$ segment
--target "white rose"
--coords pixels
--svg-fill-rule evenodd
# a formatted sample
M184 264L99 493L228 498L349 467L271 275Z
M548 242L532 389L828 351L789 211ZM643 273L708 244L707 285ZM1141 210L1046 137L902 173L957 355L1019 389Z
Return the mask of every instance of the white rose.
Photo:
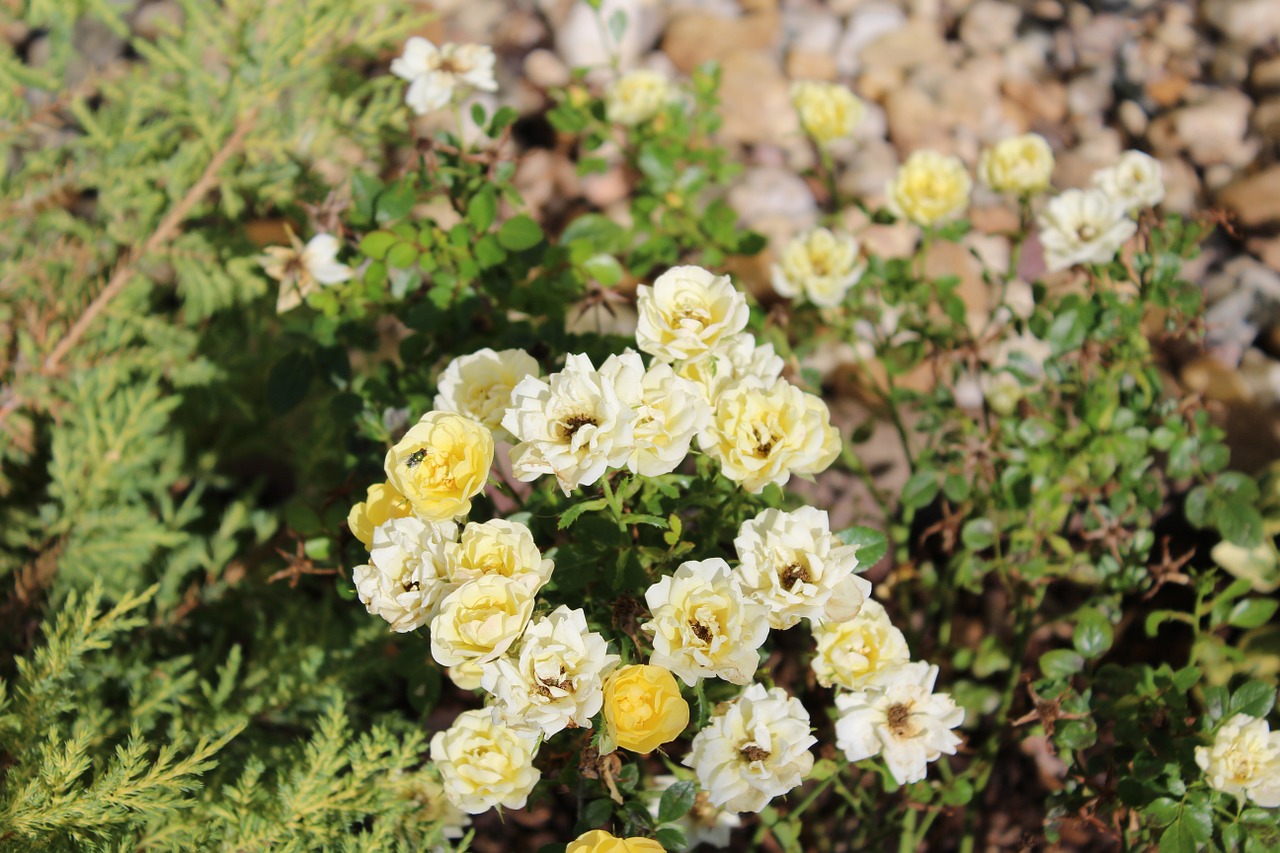
M433 736L430 743L431 758L440 771L445 794L458 808L470 814L480 814L497 805L513 809L522 808L541 775L533 763L538 743L536 735L520 732L496 722L488 709L477 709L460 713L450 728Z
M402 56L392 61L390 68L392 74L411 83L405 95L406 104L417 114L421 115L447 106L456 96L461 97L467 88L492 92L498 88L494 77L495 55L489 46L470 44L446 44L438 48L426 39L414 36L407 40Z
M836 724L837 745L851 762L882 755L893 777L901 785L922 780L927 773L927 764L943 754L953 755L962 739L952 731L962 723L965 715L948 694L934 694L933 687L939 669L924 662L911 662L878 672L861 691L837 694L836 703L840 716Z
M568 727L590 727L592 717L601 711L603 700L603 678L619 664L620 656L608 653L608 643L600 634L589 630L583 609L569 609L562 605L549 615L531 624L512 655L500 658L485 667L482 687L495 697L494 712L507 724L515 728L541 732L544 737L549 737Z
M744 329L749 319L749 309L744 295L733 286L728 276L717 276L705 269L694 266L679 266L670 269L657 278L652 286L640 285L637 289L638 323L636 333L637 344L641 350L667 362L696 358L705 354L723 339Z
M839 686L852 690L862 689L880 672L909 662L910 652L903 633L892 624L884 607L873 599L867 599L854 617L848 621L815 622L811 626L816 642L816 653L810 664L820 685L827 687Z
M484 523L470 522L465 525L460 537L458 558L452 579L459 584L486 575L499 575L523 580L535 590L541 587L549 580L554 568L553 560L543 558L528 527L524 524L503 519L494 519Z
M569 354L563 370L543 380L532 376L524 378L513 390L511 405L501 423L520 443L511 451L513 473L521 481L531 481L543 474L553 474L566 495L579 485L592 485L609 468L625 465L634 447L633 429L637 414L627 400L639 400L638 382L643 370L635 374L636 387L619 387L616 381L596 370L587 355ZM630 377L633 371L619 371L618 376Z
M262 263L266 274L280 282L277 304L277 313L283 313L300 305L304 298L320 288L349 280L353 274L350 267L337 261L337 255L342 245L336 237L325 233L316 234L304 245L289 231L290 247L274 246L265 248Z
M1065 269L1077 264L1109 263L1123 245L1136 232L1136 224L1128 217L1122 204L1100 189L1082 190L1066 190L1050 201L1037 220L1040 228L1040 240L1044 248L1046 266L1050 272Z
M766 386L772 386L781 375L785 365L783 359L777 355L771 342L759 345L753 335L744 331L724 338L706 354L696 359L680 362L677 371L678 375L695 383L702 391L704 398L713 409L723 393L744 379L754 377Z
M605 95L606 114L609 121L628 126L634 126L650 120L676 98L676 92L667 77L658 71L647 69L637 69L627 73L610 86Z
M440 602L452 588L449 580L457 560L457 526L452 522L427 523L411 516L391 519L374 529L369 564L353 568L353 579L360 599L370 613L381 616L398 632L412 631L429 621L437 612Z
M1093 184L1113 198L1126 211L1155 206L1164 199L1165 189L1162 177L1162 166L1158 160L1140 151L1131 150L1124 153L1115 166L1098 171L1093 177Z
M451 361L440 377L434 404L436 410L453 412L474 418L494 432L496 438L507 439L509 435L501 426L501 421L511 401L511 390L526 376L538 376L540 372L538 362L522 349L510 349L499 351L485 348L468 355L458 357Z
M831 425L829 412L823 399L804 392L784 380L778 380L770 387L757 380L748 378L738 383L719 396L709 427L698 436L701 449L717 460L725 477L741 483L748 492L759 493L769 483L784 485L793 474L808 476L824 471L840 453L841 441L838 431Z
M1261 807L1272 808L1280 806L1280 732L1270 732L1268 721L1237 713L1219 728L1210 747L1197 747L1195 751L1196 762L1213 788L1241 799L1246 797Z
M810 507L804 507L791 512L770 508L743 523L734 542L740 564L737 570L746 594L768 608L771 628L790 629L802 619L848 620L855 616L871 591L870 583L854 573L858 566L856 546L845 545L830 532L827 512Z
M859 244L850 234L837 234L825 228L817 228L799 235L786 244L780 255L780 262L771 267L773 289L780 295L792 298L804 295L815 305L833 307L842 303L850 288L861 278L867 266L859 261Z
M654 651L649 664L669 669L691 687L704 677L719 677L736 684L748 684L755 674L759 661L758 650L770 631L766 608L746 597L735 574L722 558L683 562L673 575L664 577L648 588L644 595L653 617L641 627L654 635Z
M471 660L481 664L494 660L509 648L526 628L534 605L534 590L526 579L505 577L501 575L485 575L460 586L443 599L437 614L430 622L431 656L442 666L455 666Z
M710 408L697 385L676 375L670 364L656 362L644 373L637 419L634 430L635 446L626 466L633 472L648 477L661 475L674 471L686 457L694 437L708 426L711 414Z
M730 844L732 831L743 823L736 813L712 805L706 792L699 790L692 809L673 824L681 830L688 842L688 849L693 849L702 843L716 848L725 848ZM662 793L678 781L676 776L667 774L650 777L647 801L649 814L656 820L659 814Z
M735 812L759 812L775 797L786 793L801 784L813 765L813 755L808 749L818 741L810 732L810 717L800 701L780 688L767 689L761 684L752 684L735 700L722 706L704 729L694 737L690 752L683 763L693 768L700 784L708 793L710 804Z

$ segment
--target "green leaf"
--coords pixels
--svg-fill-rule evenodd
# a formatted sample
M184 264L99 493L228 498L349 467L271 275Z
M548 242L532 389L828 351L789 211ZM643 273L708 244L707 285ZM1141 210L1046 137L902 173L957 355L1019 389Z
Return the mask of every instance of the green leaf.
M375 231L365 235L360 244L360 250L367 256L375 260L380 260L384 259L388 251L399 239L388 231Z
M1077 652L1065 649L1057 649L1044 653L1039 660L1039 665L1042 672L1047 678L1066 678L1080 671L1084 665L1084 658Z
M1097 658L1106 653L1113 643L1113 631L1110 621L1099 611L1091 609L1083 612L1080 616L1073 634L1073 642L1077 651L1087 659Z
M662 792L657 818L660 823L669 823L677 820L686 815L694 805L698 791L698 784L693 780L677 781Z
M503 223L498 232L498 241L504 248L515 252L527 250L538 244L543 238L543 232L540 226L529 216L521 214Z
M888 550L888 540L884 533L873 528L862 526L853 526L840 531L836 535L844 544L858 547L857 557L859 566L868 568L879 562L884 557Z
M496 219L497 209L496 191L491 187L486 187L472 197L467 207L466 217L476 232L481 233L486 232Z
M584 271L604 287L611 287L617 284L622 278L624 271L618 260L610 254L598 254L588 259L582 264Z
M1197 847L1193 834L1184 820L1181 816L1169 825L1161 835L1159 841L1159 853L1196 853Z
M608 506L607 500L603 498L591 500L582 502L569 507L561 516L558 523L558 529L566 529L574 523L582 513L602 509Z
M663 848L670 853L678 853L687 849L688 842L683 832L679 829L675 827L662 827L657 830L655 834L656 839Z
M923 471L917 473L908 479L903 488L901 499L903 507L911 509L918 509L929 505L935 498L939 490L939 479L935 471Z
M410 212L416 200L416 196L411 186L402 183L389 187L376 198L376 219L380 224L401 219Z
M1151 818L1157 826L1167 826L1175 821L1179 815L1181 808L1181 804L1169 797L1160 797L1152 802L1142 811Z
M1238 601L1232 609L1227 619L1228 623L1236 628L1251 629L1260 627L1268 622L1280 606L1280 601L1269 599L1254 598Z
M1237 689L1231 696L1227 712L1227 718L1236 714L1244 714L1258 718L1265 717L1271 710L1275 704L1277 691L1275 687L1259 680L1251 680Z
M385 262L390 267L398 269L407 269L416 263L420 254L418 247L410 243L404 242L398 242L387 251Z
M605 797L592 800L585 805L580 816L580 823L584 826L590 828L598 827L606 823L611 819L613 812L613 801Z
M981 551L991 547L996 542L996 528L994 522L985 518L977 518L965 523L961 531L961 539L965 547L972 551Z
M271 368L266 385L266 396L268 404L275 414L280 415L292 410L304 399L315 373L313 360L307 352L295 351L286 355Z

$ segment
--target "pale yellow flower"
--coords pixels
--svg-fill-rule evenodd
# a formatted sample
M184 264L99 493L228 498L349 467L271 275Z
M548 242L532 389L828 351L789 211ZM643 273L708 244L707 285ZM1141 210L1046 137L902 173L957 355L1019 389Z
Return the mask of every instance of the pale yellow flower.
M609 735L618 746L639 753L647 753L678 737L689 723L690 710L671 671L655 665L628 665L615 670L604 682L604 716Z
M887 186L889 208L896 214L922 226L930 226L963 212L969 203L972 181L962 161L958 158L931 151L917 151L910 156Z
M347 517L348 526L353 535L369 549L372 545L374 530L390 519L407 517L412 514L412 508L408 500L388 483L377 483L368 487L365 501L354 504Z
M464 812L478 815L497 805L515 809L523 807L541 775L533 763L538 744L537 735L516 731L496 721L489 709L476 709L460 713L449 730L435 733L430 742L430 755L440 772L445 793L449 800Z
M565 853L664 853L665 849L657 840L642 837L619 838L603 830L592 830L582 835L567 846Z
M1267 808L1280 807L1280 732L1271 732L1267 720L1237 713L1219 728L1211 747L1196 747L1195 754L1196 763L1203 771L1211 787L1240 799L1248 798L1258 805Z
M495 575L484 575L457 588L444 599L430 625L432 657L442 666L456 666L468 661L486 663L495 659L508 649L521 635L529 621L535 601L534 590L527 581Z
M606 115L611 122L629 126L634 126L650 120L675 98L676 92L667 77L660 72L648 69L638 69L627 73L609 87L605 96Z
M859 243L851 235L833 232L825 228L817 228L794 237L782 250L778 263L771 267L773 289L780 295L788 297L806 296L815 306L834 307L841 303L852 286L860 279L867 266L859 260Z
M637 289L637 306L639 317L636 333L637 345L641 350L665 362L697 358L709 352L724 339L744 330L749 318L749 309L744 295L734 288L728 276L717 276L705 269L694 266L679 266L670 269L657 278L652 286L640 285Z
M1049 187L1054 167L1054 155L1048 142L1039 134L1029 133L1005 139L983 152L978 171L979 176L989 187L998 192L1012 192L1021 195L1030 195L1045 191Z
M500 351L484 348L473 353L459 357L450 362L440 377L434 404L435 409L463 414L478 420L491 430L497 439L507 439L511 436L500 426L506 411L510 406L513 388L527 376L538 376L540 372L538 362L523 349L509 349Z
M803 129L821 145L825 145L836 139L850 135L865 113L865 104L846 87L840 84L809 81L798 81L791 86L791 100L798 114Z
M493 519L484 523L468 522L461 532L459 558L453 581L464 582L486 575L499 575L511 578L523 579L536 590L549 580L554 568L554 561L543 558L528 527L524 524L503 519Z
M494 442L491 432L475 420L455 413L432 411L424 415L387 454L384 465L390 485L406 496L418 517L431 520L451 519L470 513L471 498L483 489L493 460Z
M872 599L867 599L853 618L846 621L821 621L811 625L817 647L811 666L820 684L826 687L838 686L853 690L863 688L877 673L908 662L910 658L909 648L901 631L892 624L883 606Z

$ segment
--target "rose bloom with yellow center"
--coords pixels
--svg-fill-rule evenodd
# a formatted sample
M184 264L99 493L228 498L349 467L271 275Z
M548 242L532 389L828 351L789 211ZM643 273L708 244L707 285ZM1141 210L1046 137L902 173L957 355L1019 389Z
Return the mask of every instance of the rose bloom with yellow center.
M510 578L499 575L485 575L460 586L445 598L430 625L432 657L443 666L455 666L470 661L485 663L495 659L508 649L523 632L530 618L534 604L537 579L526 576Z
M1267 808L1280 807L1280 732L1271 732L1265 719L1237 713L1219 728L1212 746L1195 748L1195 762L1204 772L1211 787L1242 800L1246 797L1258 805Z
M637 289L638 322L636 332L637 347L665 363L702 357L724 339L744 330L749 318L749 309L744 295L734 287L728 276L717 276L708 270L695 266L676 266L659 276L652 286L640 285Z
M484 488L493 459L494 443L491 432L475 420L455 413L432 411L424 415L387 454L384 465L390 485L401 493L411 504L414 514L426 520L443 520L467 515L471 508L471 499Z
M909 648L901 631L892 625L883 606L872 599L867 599L852 619L845 621L825 621L814 623L812 629L817 647L811 666L819 683L825 687L838 686L853 690L862 688L879 672L909 662Z
M824 307L835 307L841 303L852 286L860 279L866 268L859 260L859 244L851 235L835 233L825 228L817 228L795 237L782 250L779 263L771 267L773 289L781 296L792 297L807 296L812 303Z
M605 94L606 115L610 121L627 126L634 126L650 120L675 98L676 94L671 83L666 76L657 71L649 69L638 69L627 73L611 86Z
M888 205L894 213L919 225L927 227L963 212L969 203L972 181L963 163L959 158L932 151L917 151L910 156L887 185Z
M569 844L564 853L665 853L665 848L655 840L642 837L619 838L603 830L591 830Z
M412 514L412 507L407 499L388 483L378 483L368 487L365 501L355 504L350 511L347 518L349 528L353 535L369 549L372 545L374 530L388 520L407 517Z
M800 81L793 84L791 90L791 100L804 130L820 145L825 145L836 139L850 135L865 114L865 104L846 87L840 84L811 81Z
M978 170L979 177L992 189L998 192L1011 192L1026 196L1042 192L1049 188L1054 165L1054 156L1049 144L1041 135L1030 133L1003 140L983 153Z
M648 753L679 736L689 724L690 710L672 673L662 667L651 665L628 665L616 669L604 682L604 714L608 735L620 747L638 753Z

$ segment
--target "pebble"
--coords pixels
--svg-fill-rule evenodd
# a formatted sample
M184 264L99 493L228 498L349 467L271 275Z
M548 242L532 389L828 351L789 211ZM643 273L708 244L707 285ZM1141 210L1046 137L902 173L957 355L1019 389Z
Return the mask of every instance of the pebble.
M1229 185L1219 193L1217 201L1235 214L1239 223L1249 228L1280 223L1280 164L1270 167L1254 175L1243 177Z
M1208 0L1201 5L1202 15L1217 29L1239 45L1248 48L1260 47L1273 39L1280 38L1280 16L1277 12L1275 0Z
M1015 41L1016 32L1021 19L1021 10L1017 5L997 0L977 0L964 15L959 32L960 39L969 49L976 53L996 51Z

